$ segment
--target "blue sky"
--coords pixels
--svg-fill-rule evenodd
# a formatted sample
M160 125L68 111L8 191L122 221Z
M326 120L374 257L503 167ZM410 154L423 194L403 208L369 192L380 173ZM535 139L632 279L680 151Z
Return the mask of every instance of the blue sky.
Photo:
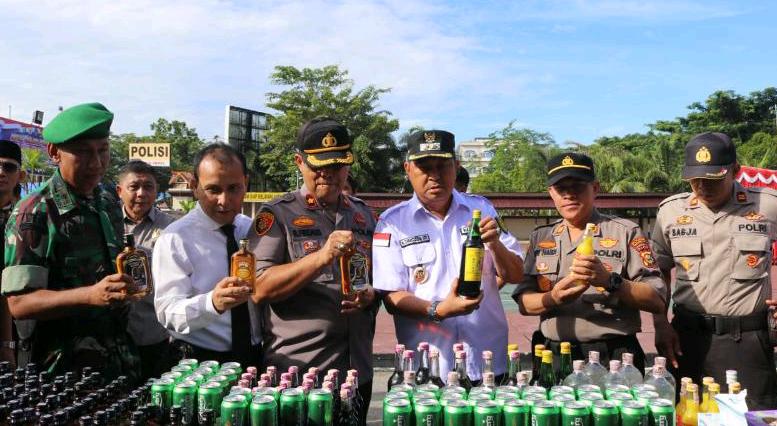
M275 64L316 67L335 63L348 70L359 88L369 84L393 89L382 98L380 108L391 111L404 129L416 124L453 131L459 141L485 136L515 120L519 125L552 134L557 141L591 142L598 137L646 131L644 124L685 114L687 105L704 99L715 90L733 90L742 94L777 85L776 6L772 2L664 1L531 1L451 2L418 0L352 1L290 1L140 0L119 2L99 0L26 1L0 0L0 45L5 57L0 72L0 115L7 116L11 104L13 118L29 121L35 109L44 110L47 120L56 115L57 107L98 100L116 112L113 131L149 134L148 125L158 117L184 120L205 138L223 134L225 104L264 110L265 92L280 90L267 80Z

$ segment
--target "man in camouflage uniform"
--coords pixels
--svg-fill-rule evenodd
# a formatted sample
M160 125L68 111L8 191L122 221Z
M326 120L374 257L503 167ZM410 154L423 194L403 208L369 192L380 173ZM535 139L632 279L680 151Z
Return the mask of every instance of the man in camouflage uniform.
M58 170L42 186L17 204L8 223L6 235L5 267L2 278L2 293L7 297L11 313L16 319L36 319L35 327L20 336L31 349L31 361L56 374L88 366L103 373L107 380L124 374L133 382L138 376L139 365L134 345L126 331L127 305L126 285L131 282L129 276L115 273L114 261L120 250L118 238L122 231L122 217L117 201L98 187L109 162L108 136L113 114L99 103L76 105L64 111L52 120L43 132L51 159L58 165Z

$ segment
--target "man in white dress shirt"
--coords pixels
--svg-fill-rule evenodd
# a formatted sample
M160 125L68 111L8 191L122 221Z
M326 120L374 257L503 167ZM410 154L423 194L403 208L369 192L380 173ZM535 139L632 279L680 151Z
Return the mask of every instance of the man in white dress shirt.
M410 136L405 171L415 193L412 198L385 211L381 216L373 236L374 288L387 292L384 301L388 310L393 314L398 342L415 349L421 341L426 341L440 350L440 372L443 379L453 367L452 343L463 342L467 353L467 367L470 380L479 381L481 374L481 353L485 350L493 351L493 371L498 377L506 372L507 323L499 295L498 279L511 283L521 281L523 265L518 241L498 224L496 211L488 200L480 196L459 193L454 186L459 163L454 156L454 135L444 130L420 131ZM467 299L456 296L462 246L466 239L474 208L481 210L480 232L486 249L482 270L481 296L475 299Z
M229 257L237 248L237 240L245 237L251 225L251 219L240 213L248 181L245 159L237 150L225 144L209 144L198 153L194 161L194 190L198 203L192 211L166 228L154 247L152 270L157 285L155 303L158 319L171 333L184 356L202 360L211 359L221 362L238 361L244 366L261 364L259 347L261 340L257 310L250 299L253 284L229 276Z

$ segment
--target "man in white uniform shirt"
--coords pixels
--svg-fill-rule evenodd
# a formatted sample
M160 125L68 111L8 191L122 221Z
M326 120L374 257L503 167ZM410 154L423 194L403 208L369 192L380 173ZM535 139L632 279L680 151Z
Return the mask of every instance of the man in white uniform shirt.
M443 381L454 367L453 343L464 342L467 355L467 367L470 380L479 381L481 374L481 353L485 350L493 351L494 373L498 376L505 373L508 326L499 295L498 279L515 284L521 280L523 267L522 254L518 241L498 224L495 208L488 200L480 196L463 194L454 190L456 171L460 166L454 155L454 135L444 130L420 131L410 136L405 171L414 191L413 198L387 210L381 215L373 237L374 287L385 292L384 302L394 317L397 339L408 348L416 348L421 341L427 341L440 350L440 371ZM462 246L467 236L474 209L482 210L480 229L486 250L482 273L481 297L467 300L457 295Z
M156 284L155 305L159 321L170 331L184 356L205 360L212 359L220 362L237 361L245 365L260 365L259 345L261 340L257 310L250 300L254 285L229 276L229 259L237 247L237 240L245 237L253 220L240 213L248 181L245 159L237 150L225 144L209 144L198 153L194 161L195 195L198 201L197 206L185 216L167 227L154 246L152 269Z

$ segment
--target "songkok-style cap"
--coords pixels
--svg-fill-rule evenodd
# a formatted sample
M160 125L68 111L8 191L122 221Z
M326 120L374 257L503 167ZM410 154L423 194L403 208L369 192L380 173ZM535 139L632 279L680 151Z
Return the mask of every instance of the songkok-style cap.
M686 180L695 178L714 179L722 179L733 165L736 161L736 151L735 146L731 139L725 134L716 132L706 132L694 136L688 143L685 148L685 164L683 168L682 178Z
M106 107L99 103L88 103L74 106L64 110L57 115L44 129L42 134L45 141L52 144L60 144L81 139L91 139L104 138L109 136L111 126L114 115Z
M567 152L556 155L547 161L547 185L551 186L563 179L569 177L588 182L595 181L595 173L593 161L590 157L581 153L571 152Z
M407 161L412 161L427 157L454 158L455 154L455 138L453 134L449 132L441 130L427 130L416 132L409 136L408 143Z
M331 118L316 118L305 123L300 129L297 136L297 148L309 166L313 168L325 167L335 165L351 165L355 161L351 149L351 140L346 128Z
M0 140L0 158L5 158L15 160L20 166L22 163L22 157L21 150L18 144L8 140Z

